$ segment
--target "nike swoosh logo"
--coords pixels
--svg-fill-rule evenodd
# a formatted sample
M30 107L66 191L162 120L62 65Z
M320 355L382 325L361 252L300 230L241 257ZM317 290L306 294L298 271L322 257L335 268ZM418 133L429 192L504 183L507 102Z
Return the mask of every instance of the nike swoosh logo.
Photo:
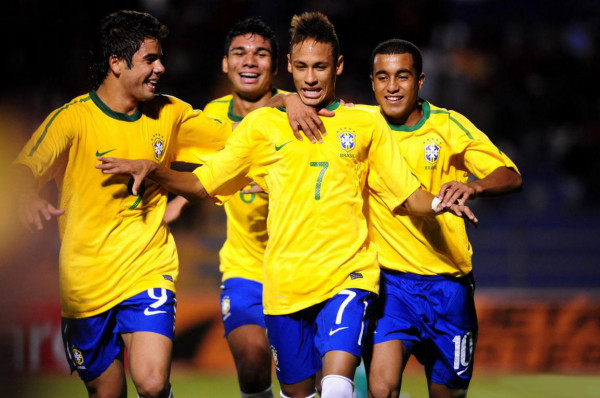
M456 374L460 376L461 375L469 369L467 368L466 368L462 370L456 373Z
M99 152L97 149L96 154L97 157L101 157L115 150L116 149L112 149L110 150L109 150L105 152Z
M334 329L330 329L329 336L331 336L339 331L344 329L348 329L348 327L339 327L341 328Z
M278 151L282 149L283 147L292 142L293 142L293 140L289 140L291 141L286 142L279 146L275 145L275 150Z
M144 315L149 316L158 314L162 313L166 313L166 311L156 310L158 311L153 311L148 308L147 307L144 311Z

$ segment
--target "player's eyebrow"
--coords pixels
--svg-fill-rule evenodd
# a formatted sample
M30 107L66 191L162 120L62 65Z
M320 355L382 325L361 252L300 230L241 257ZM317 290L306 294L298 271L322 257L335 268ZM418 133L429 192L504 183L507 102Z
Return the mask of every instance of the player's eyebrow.
M236 46L238 47L234 47L230 48L229 52L235 51L238 50L244 51L248 49L247 47L243 46ZM263 47L256 47L255 52L264 51L268 51L266 52L272 53L272 52L269 48Z
M401 73L413 74L413 72L409 69L403 68L405 69L400 69L393 72L392 74L403 74ZM391 74L388 71L384 70L379 70L375 72L375 75L387 74Z

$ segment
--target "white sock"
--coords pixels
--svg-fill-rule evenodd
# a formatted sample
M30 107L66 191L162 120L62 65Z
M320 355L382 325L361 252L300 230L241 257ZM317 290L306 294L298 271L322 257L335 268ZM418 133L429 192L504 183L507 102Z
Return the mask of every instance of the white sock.
M261 392L255 393L249 393L251 394L245 393L240 391L241 397L242 398L273 398L272 389L272 385L265 390Z
M287 396L282 392L284 391L280 390L280 394L281 398L291 398ZM316 392L313 394L312 394L305 398L315 398L317 394Z
M322 387L321 398L353 398L354 383L350 379L340 375L328 375L323 377L321 383Z

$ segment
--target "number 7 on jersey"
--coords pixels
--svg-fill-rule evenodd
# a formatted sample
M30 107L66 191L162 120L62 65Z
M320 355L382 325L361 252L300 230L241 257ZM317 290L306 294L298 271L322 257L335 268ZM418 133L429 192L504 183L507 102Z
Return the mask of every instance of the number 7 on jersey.
M320 200L321 198L321 189L322 181L329 165L329 162L310 162L310 166L313 167L322 167L322 168L318 176L315 189L315 200Z

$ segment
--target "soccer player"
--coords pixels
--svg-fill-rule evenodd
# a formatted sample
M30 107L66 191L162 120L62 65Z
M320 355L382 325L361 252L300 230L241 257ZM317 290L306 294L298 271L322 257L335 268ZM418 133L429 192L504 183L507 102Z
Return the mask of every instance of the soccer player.
M120 397L126 395L123 348L127 348L131 376L140 397L172 397L169 378L175 319L175 285L178 275L178 260L174 241L163 219L167 198L167 191L149 180L132 195L132 180L123 176L105 175L94 169L98 156L113 155L146 159L168 166L178 152L193 144L198 155L212 153L222 148L232 126L210 118L176 98L155 94L156 87L164 71L161 42L168 32L167 28L149 14L131 11L118 11L104 18L99 26L93 49L92 80L93 90L76 98L50 114L33 135L17 158L15 166L22 182L20 215L27 228L41 230L51 217L58 217L61 246L59 263L63 341L71 370L77 370L91 397ZM35 187L55 179L59 189L59 209L39 196Z
M227 239L220 252L220 269L222 276L221 308L226 338L235 362L242 397L272 397L271 376L271 353L265 328L262 299L262 266L268 236L266 223L268 207L268 196L264 193L244 193L240 191L224 204L227 220ZM252 17L235 24L225 38L225 52L222 62L222 69L230 81L232 93L212 101L203 109L207 115L232 122L239 122L251 111L266 105L272 97L281 91L272 87L272 78L277 72L278 46L274 32L259 18ZM179 195L168 203L165 219L168 223L179 217L182 207L189 202Z
M395 216L389 212L384 201L375 194L369 197L369 226L371 238L378 248L378 259L382 269L381 288L382 316L377 320L369 378L369 390L373 397L399 397L404 367L412 354L425 366L430 398L465 396L473 371L473 356L478 332L474 301L474 284L471 259L472 249L468 240L463 220L448 214L427 218L416 218L402 211ZM444 205L476 198L497 196L520 191L522 180L515 164L466 118L457 112L440 108L418 97L425 79L422 69L422 55L416 46L406 41L393 39L379 44L374 50L370 59L372 87L381 112L393 132L393 136L410 168L425 190L439 193ZM477 178L469 182L468 175L473 175Z
M335 110L335 116L322 119L328 133L319 144L296 140L284 109L262 108L247 115L230 138L224 150L214 156L208 164L190 173L173 171L147 160L128 160L104 157L96 167L109 174L128 174L134 177L134 193L146 176L173 192L194 200L210 195L218 200L235 193L245 182L243 178L250 177L269 193L268 241L265 253L263 298L266 325L283 397L315 397L315 373L322 368L322 398L352 398L354 372L359 363L367 325L367 311L373 295L378 293L379 270L375 247L369 242L364 198L370 192L380 198L392 212L402 208L412 215L433 216L441 208L430 193L423 191L415 177L410 173L384 120L378 112L358 107L344 107L335 98L335 78L343 71L343 61L334 27L322 13L311 12L293 16L288 64L298 94L304 105ZM454 204L449 208L454 214L476 220L468 207Z

